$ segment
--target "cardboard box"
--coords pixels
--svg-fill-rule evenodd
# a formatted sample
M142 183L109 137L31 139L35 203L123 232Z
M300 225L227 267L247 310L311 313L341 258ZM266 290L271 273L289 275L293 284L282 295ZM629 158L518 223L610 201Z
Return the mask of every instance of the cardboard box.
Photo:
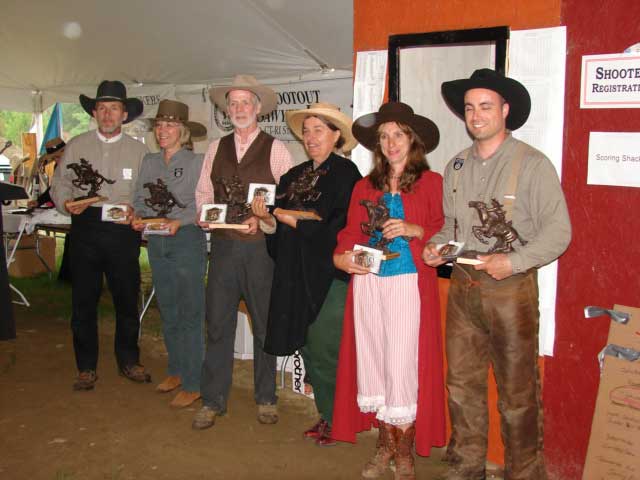
M606 355L602 371L583 476L583 480L640 480L640 404L640 359L633 361ZM625 325L612 321L607 344L640 351L640 309L616 305L614 310L630 313L632 319Z
M19 278L32 277L48 271L46 267L36 253L36 234L24 235L21 238L13 260L8 270L10 276ZM52 271L55 269L55 238L51 237L41 236L38 238L40 255ZM15 243L15 240L10 240L7 255L8 256Z

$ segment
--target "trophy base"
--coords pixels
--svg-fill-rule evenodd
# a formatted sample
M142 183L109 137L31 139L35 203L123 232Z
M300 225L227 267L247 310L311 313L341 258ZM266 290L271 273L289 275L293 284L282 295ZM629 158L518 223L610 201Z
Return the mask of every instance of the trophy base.
M139 220L139 221L144 224L149 225L157 225L167 223L168 219L164 217L144 217Z
M479 265L485 263L478 259L476 255L488 255L486 253L468 250L470 251L464 251L463 253L456 257L455 261L460 264L471 265Z
M276 208L273 213L276 214L284 214L289 215L299 220L313 220L320 221L323 219L316 213L311 211L297 210L291 210Z
M81 197L68 202L66 204L67 207L90 205L108 200L108 198L103 196L92 196L94 197L84 198Z
M207 229L222 229L243 230L247 230L250 228L249 225L245 224L236 224L216 223L211 223L207 224Z

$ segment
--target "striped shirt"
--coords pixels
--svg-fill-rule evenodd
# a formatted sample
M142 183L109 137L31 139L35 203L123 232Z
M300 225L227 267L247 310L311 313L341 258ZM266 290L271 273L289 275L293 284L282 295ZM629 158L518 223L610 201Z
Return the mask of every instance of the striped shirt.
M214 203L214 191L211 179L211 172L213 164L219 145L220 139L216 139L210 145L205 155L199 180L196 187L195 197L197 210L201 210L202 205L207 204ZM289 152L283 143L279 140L275 139L272 145L270 156L270 165L272 174L276 182L279 183L280 177L290 169L293 165L293 161ZM234 141L239 164L260 131L257 127L256 130L249 135L246 142L242 142L241 138L238 134L234 133Z

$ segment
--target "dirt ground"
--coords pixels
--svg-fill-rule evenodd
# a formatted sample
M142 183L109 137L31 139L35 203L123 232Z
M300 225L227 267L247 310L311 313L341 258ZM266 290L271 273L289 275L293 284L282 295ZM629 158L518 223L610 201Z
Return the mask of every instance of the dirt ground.
M157 394L154 387L165 375L166 355L162 339L157 333L144 333L141 340L142 361L152 374L154 384L137 385L117 375L113 349L113 321L101 320L99 380L93 392L73 392L71 386L76 374L71 336L66 313L58 314L56 305L39 309L15 306L18 340L0 343L0 480L40 479L70 480L93 479L356 479L375 446L375 434L371 432L361 434L356 445L344 444L324 449L302 439L301 432L316 421L314 402L284 389L279 389L280 422L274 426L258 425L252 394L252 366L250 361L236 361L233 388L229 403L229 413L208 430L193 431L190 423L199 403L193 408L177 410L167 406L174 394ZM417 479L432 479L442 472L441 451L436 451L432 458L417 457Z

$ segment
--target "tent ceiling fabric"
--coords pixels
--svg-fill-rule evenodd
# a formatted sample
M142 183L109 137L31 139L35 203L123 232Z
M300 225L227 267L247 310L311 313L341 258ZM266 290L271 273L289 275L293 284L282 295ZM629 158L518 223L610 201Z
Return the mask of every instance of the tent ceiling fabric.
M102 79L119 79L128 84L139 82L147 84L206 85L229 83L236 73L250 73L262 80L299 77L320 71L322 64L340 70L352 70L353 4L345 0L199 0L111 0L107 2L80 0L4 0L2 10L0 36L0 109L33 110L32 91L40 91L51 97L60 94L95 93L95 87ZM69 22L76 22L81 28L81 35L74 39L77 30Z

